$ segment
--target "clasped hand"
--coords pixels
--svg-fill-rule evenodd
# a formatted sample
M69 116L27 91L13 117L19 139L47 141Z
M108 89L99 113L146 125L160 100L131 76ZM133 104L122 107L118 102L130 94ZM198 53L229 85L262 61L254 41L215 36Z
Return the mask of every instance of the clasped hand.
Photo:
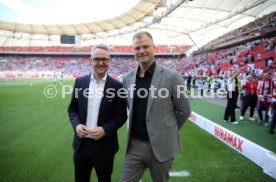
M76 132L78 136L78 137L82 138L88 135L90 135L93 139L98 140L102 138L104 135L105 137L105 132L103 128L101 127L96 127L92 129L89 130L85 125L81 124L79 124L79 126L78 124L76 128Z

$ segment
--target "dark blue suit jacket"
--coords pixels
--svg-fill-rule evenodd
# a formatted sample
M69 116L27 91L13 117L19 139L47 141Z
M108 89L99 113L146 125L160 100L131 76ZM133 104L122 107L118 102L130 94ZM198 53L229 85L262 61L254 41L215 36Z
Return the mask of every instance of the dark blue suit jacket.
M99 112L97 125L103 127L105 132L105 136L99 140L97 140L102 147L106 154L110 154L114 155L118 151L119 147L117 135L117 130L123 125L127 118L126 102L124 98L119 98L117 94L116 94L118 89L122 88L122 83L114 79L107 75L107 77L104 89L104 95L101 101ZM74 132L77 125L80 124L86 125L88 100L87 96L91 75L87 75L76 79L72 96L70 104L68 108L68 113ZM78 150L81 143L82 139L77 136L75 131L73 145L74 152Z

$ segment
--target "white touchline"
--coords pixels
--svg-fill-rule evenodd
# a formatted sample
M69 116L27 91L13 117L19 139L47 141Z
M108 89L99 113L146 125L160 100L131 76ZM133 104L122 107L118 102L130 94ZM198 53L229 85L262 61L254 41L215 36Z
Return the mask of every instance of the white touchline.
M190 173L186 171L181 171L179 172L169 172L169 176L173 177L174 176L179 176L183 177L191 175L190 174Z
M189 172L185 171L181 171L179 172L169 172L169 176L172 177L183 177L188 176L191 174ZM142 182L141 178L139 181L140 182Z

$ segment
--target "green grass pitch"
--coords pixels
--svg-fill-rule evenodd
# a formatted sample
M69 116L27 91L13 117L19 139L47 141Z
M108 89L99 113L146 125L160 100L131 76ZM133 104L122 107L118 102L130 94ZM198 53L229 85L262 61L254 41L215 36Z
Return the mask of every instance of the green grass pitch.
M69 122L67 114L67 108L71 95L67 94L63 99L61 92L61 86L57 84L57 95L53 98L47 98L44 94L44 90L45 86L54 84L52 80L40 79L31 79L9 80L1 79L0 85L0 182L70 182L74 181L73 168L73 154L72 143L73 131ZM171 172L187 171L190 175L185 177L171 177L170 182L196 182L200 181L207 182L245 181L256 182L264 181L269 182L274 180L263 172L259 167L192 123L187 121L181 130L181 134L184 150L175 157ZM126 123L119 131L120 149L116 156L115 161L112 181L118 182L121 174L125 150L126 132ZM150 182L151 180L148 170L141 181L146 182ZM95 171L93 172L91 181L96 181ZM65 85L71 85L74 81L66 80Z

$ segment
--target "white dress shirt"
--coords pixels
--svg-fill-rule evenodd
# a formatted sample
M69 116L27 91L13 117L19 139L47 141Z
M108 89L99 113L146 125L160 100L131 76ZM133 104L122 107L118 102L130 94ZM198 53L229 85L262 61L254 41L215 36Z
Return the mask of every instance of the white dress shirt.
M86 125L89 130L93 129L93 128L97 127L97 123L98 119L99 111L100 106L103 95L104 87L106 82L107 74L103 77L103 79L98 82L100 83L97 83L95 78L94 77L92 73L89 85L88 103L87 108L87 118ZM91 136L89 135L85 136L91 138Z

